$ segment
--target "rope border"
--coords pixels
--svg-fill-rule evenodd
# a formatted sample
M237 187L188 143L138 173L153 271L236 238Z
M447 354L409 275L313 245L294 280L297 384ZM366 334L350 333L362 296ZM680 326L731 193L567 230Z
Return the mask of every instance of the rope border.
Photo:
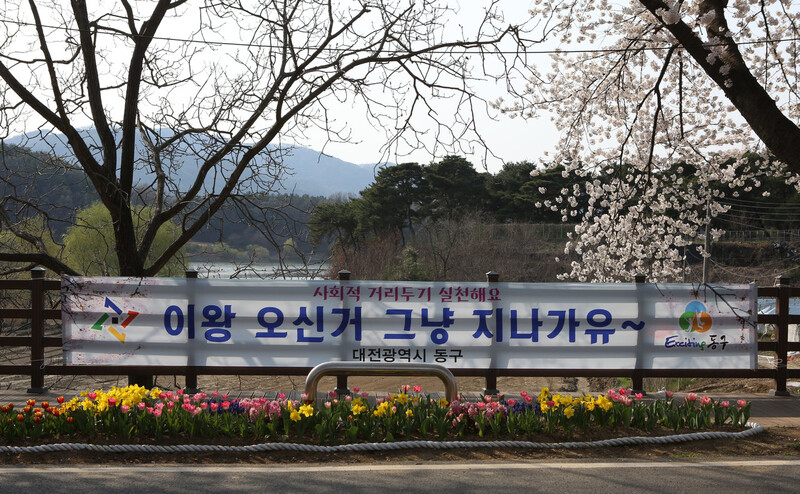
M565 449L569 450L647 444L668 444L710 439L740 439L750 437L765 431L759 423L749 422L746 430L739 432L699 432L657 437L631 437L583 442L546 443L523 441L407 441L388 443L369 443L328 446L287 443L265 443L243 446L207 445L138 445L134 444L102 445L79 443L64 443L33 446L0 446L0 453L41 453L86 451L108 453L189 453L212 452L263 452L286 451L324 453L350 452L395 451L417 448L442 450L459 449L499 448L546 449Z

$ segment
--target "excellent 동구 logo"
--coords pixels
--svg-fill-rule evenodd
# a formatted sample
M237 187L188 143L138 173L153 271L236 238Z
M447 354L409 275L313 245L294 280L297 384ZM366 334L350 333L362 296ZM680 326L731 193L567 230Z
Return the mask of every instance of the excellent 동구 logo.
M712 318L707 312L705 305L698 301L694 301L687 304L685 311L679 318L679 324L682 329L687 332L693 332L704 333L710 330L712 326Z

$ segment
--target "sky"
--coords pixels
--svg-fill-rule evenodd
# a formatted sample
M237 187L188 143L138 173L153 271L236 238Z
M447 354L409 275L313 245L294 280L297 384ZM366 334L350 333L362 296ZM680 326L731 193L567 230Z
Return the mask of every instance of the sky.
M505 162L529 161L537 163L554 154L559 135L555 125L547 114L533 119L514 118L489 109L489 113L476 113L476 124L493 156L485 153L483 149L475 149L474 153L465 156L479 171L499 172ZM316 149L324 149L325 153L356 164L372 164L382 156L381 149L385 142L384 134L366 124L360 113L351 107L342 107L341 111L352 116L347 119L352 126L355 143L327 143L320 137L307 143L298 143ZM468 28L482 19L482 2L463 0L452 26L464 26ZM505 0L499 2L508 22L518 22L528 16L528 7L535 1ZM428 151L417 151L404 156L388 155L389 162L406 162L413 161L426 164L441 158L448 153L443 149L434 156ZM479 95L491 101L500 96L507 96L503 83L486 82L479 86ZM551 57L547 54L533 55L533 62L549 65ZM537 45L536 49L546 51L555 47L551 44Z

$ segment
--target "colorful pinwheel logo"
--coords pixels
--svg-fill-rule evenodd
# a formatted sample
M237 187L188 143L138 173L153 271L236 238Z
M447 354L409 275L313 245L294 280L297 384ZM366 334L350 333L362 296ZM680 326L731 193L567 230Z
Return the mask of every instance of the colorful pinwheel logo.
M134 311L127 311L127 314L123 314L123 311L112 301L106 297L104 306L112 310L111 314L108 313L102 314L91 328L95 330L101 331L105 328L116 338L122 343L125 343L126 334L116 329L113 325L119 325L123 328L127 328L130 323L140 314ZM108 320L111 324L106 324ZM121 319L124 315L124 320Z
M679 324L682 329L687 332L695 332L704 333L710 330L712 326L712 318L708 313L705 305L697 301L693 301L687 305L685 311L679 318Z

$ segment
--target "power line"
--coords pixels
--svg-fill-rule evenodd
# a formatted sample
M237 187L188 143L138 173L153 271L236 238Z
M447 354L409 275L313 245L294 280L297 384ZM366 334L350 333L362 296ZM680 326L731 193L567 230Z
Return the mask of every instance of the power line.
M729 213L733 212L737 213L746 214L757 215L761 217L767 217L767 216L775 218L782 217L800 217L800 210L794 211L775 211L776 208L761 208L764 209L768 209L765 211L760 211L751 209L747 209L739 208L731 206L727 212Z
M128 38L148 38L152 40L220 46L228 46L254 48L279 49L285 46L280 45L224 41L215 41L204 39L192 39L157 36L151 36L147 37L140 34L130 34L97 26L97 31L102 34L115 35L122 35ZM561 49L539 50L524 50L523 54L536 55L569 54L594 54L627 52L631 48L598 48L594 49ZM736 42L738 46L769 44L800 41L800 37L792 37L790 38L768 39ZM335 52L343 53L354 50L348 48L322 47L299 47L299 50ZM74 27L41 24L42 28L75 32L79 33L84 31L94 34L93 30L82 30ZM9 19L0 19L4 23L22 26L37 26L36 23ZM664 51L672 49L672 46L637 47L641 51ZM519 50L513 51L497 50L492 53L507 55L521 54ZM703 47L727 46L723 43L703 43ZM463 54L484 54L487 52L478 50L474 51L466 50ZM447 50L431 50L426 53L447 53ZM397 53L397 51L386 50L387 53Z
M741 203L741 205L746 205L750 204L757 205L784 205L788 204L788 200L783 202L773 201L748 200L736 198L726 197L723 199L719 199L718 202L723 203L729 202L734 203ZM800 206L797 207L800 208Z

